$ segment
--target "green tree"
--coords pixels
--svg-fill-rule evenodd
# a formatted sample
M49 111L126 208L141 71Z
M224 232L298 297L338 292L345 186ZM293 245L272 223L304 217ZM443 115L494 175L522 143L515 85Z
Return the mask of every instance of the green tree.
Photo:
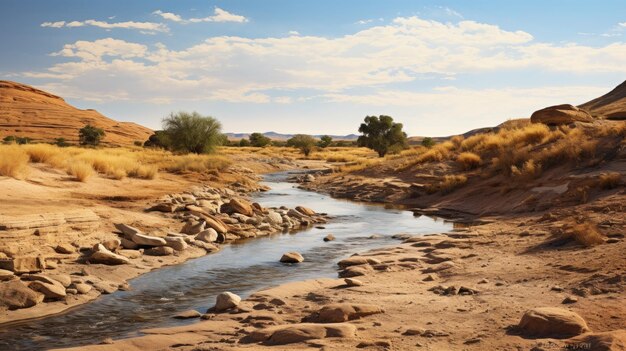
M16 139L15 136L7 136L3 138L3 143L6 144L10 144L14 143Z
M318 141L318 146L322 148L325 148L331 145L333 138L327 135L325 135L321 137L319 143Z
M302 134L298 134L287 140L287 147L294 147L300 149L304 155L308 157L315 147L317 141L311 136Z
M80 145L89 146L97 146L105 135L105 133L103 129L88 124L79 130L79 141Z
M251 145L250 141L248 139L242 138L239 142L239 146L242 147L247 147Z
M365 117L364 122L360 126L358 131L364 135L359 136L357 142L358 146L367 147L376 151L380 157L384 157L391 149L396 150L406 148L407 142L407 137L406 133L402 131L403 125L400 123L393 123L393 117L382 115L378 117L374 116L369 116Z
M169 138L165 132L161 130L157 130L149 137L147 141L144 142L143 146L146 147L160 148L168 150L170 149L170 145Z
M429 148L433 147L436 144L434 140L430 137L426 137L422 139L421 144L423 146Z
M29 144L31 143L32 139L28 137L16 137L15 140L16 143L20 145Z
M251 146L258 147L264 147L270 144L271 143L271 139L260 133L252 133L249 137L250 142Z
M59 147L66 147L70 145L71 144L67 143L66 139L61 137L62 138L56 138L54 144Z
M223 135L221 132L221 123L215 118L208 116L203 116L196 112L189 113L180 111L182 112L172 113L163 120L163 125L164 131L168 138L170 145L173 150L198 154L205 153L212 153L223 141Z

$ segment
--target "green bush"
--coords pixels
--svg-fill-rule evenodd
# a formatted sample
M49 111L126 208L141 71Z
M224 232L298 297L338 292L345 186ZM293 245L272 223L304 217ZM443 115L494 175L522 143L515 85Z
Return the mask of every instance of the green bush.
M292 147L299 148L305 156L309 156L309 155L314 149L316 144L316 140L311 136L302 134L298 134L287 140L287 146Z
M215 118L208 116L203 116L196 112L189 113L185 112L179 112L177 113L172 113L163 120L164 131L167 136L172 149L178 151L200 154L213 152L217 146L221 145L223 141L223 135L221 132L221 123Z
M382 115L378 117L374 116L369 116L365 117L364 122L360 126L358 131L364 135L359 136L357 142L358 146L371 148L378 153L379 157L385 156L391 149L395 151L407 148L407 137L406 133L402 131L403 125L400 123L393 123L393 117Z
M260 133L252 133L249 137L250 142L251 146L258 147L263 147L267 146L271 144L271 139Z
M88 124L79 130L79 141L80 145L87 146L98 146L105 134L104 130L93 126Z

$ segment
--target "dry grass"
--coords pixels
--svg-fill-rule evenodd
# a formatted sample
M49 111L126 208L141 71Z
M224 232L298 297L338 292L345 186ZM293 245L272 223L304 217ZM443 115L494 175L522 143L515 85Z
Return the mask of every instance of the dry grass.
M94 171L91 165L85 162L81 161L77 161L69 165L67 169L68 174L73 177L73 179L84 183L87 179L93 175Z
M25 151L17 145L0 145L0 176L4 176L16 178L22 178L27 172L29 157Z
M621 174L618 172L608 172L610 173L606 173L600 174L600 175L598 179L598 185L600 188L608 190L616 188L620 185L621 181Z
M561 237L563 239L568 239L573 240L582 245L586 247L591 247L600 244L604 243L604 238L598 229L594 224L587 222L580 224L576 223L566 228L564 232Z
M479 167L482 161L480 156L474 153L470 152L463 152L457 156L456 160L463 170L470 170L475 169Z
M426 189L428 193L442 192L443 194L447 194L461 187L467 183L467 177L463 175L445 175L441 181L430 185Z

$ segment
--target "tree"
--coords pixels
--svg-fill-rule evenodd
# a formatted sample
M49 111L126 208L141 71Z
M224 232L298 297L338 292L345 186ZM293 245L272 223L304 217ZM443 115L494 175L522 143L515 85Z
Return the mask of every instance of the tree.
M430 137L426 137L421 141L421 145L425 147L430 148L434 146L435 145L435 141Z
M364 122L360 126L358 131L364 135L359 136L357 142L358 146L367 147L376 151L380 157L384 157L389 152L390 148L397 149L401 149L406 148L407 142L407 137L406 133L402 131L403 125L400 123L393 123L393 117L382 115L378 117L374 116L369 116L365 117Z
M252 133L249 137L250 142L251 146L258 147L264 147L270 144L271 143L271 139L260 133Z
M223 136L221 132L221 123L215 118L208 116L203 116L196 112L189 113L180 111L182 112L172 113L163 120L163 128L172 149L178 151L200 154L213 152L223 141Z
M93 146L97 146L105 135L105 133L103 129L95 127L89 124L79 130L79 141L80 145Z
M149 147L166 149L166 150L170 149L170 145L169 138L165 132L166 131L158 130L148 138L148 140L143 143L144 148L145 147Z
M321 137L319 143L318 141L318 146L322 148L325 148L331 145L333 138L327 135L325 135Z
M303 153L307 158L311 152L314 148L316 144L316 140L311 136L302 134L298 134L287 140L287 146L299 148Z
M67 143L66 139L61 137L62 138L56 138L54 144L59 147L66 147L70 145L71 144Z
M6 144L10 144L14 143L16 139L15 136L7 136L3 138L3 143Z
M239 142L239 146L242 147L247 147L251 145L250 141L248 139L242 138Z

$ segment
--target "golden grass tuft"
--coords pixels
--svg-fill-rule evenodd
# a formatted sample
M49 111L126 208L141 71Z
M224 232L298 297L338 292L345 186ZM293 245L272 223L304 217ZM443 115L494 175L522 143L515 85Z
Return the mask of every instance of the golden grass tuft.
M602 173L598 178L598 185L600 188L608 190L616 188L620 185L621 181L621 174L618 172L610 172L608 173Z
M463 175L445 175L442 180L436 183L430 185L426 187L427 192L430 193L440 192L444 194L447 194L461 187L467 183L467 177Z
M463 152L457 156L456 160L463 170L471 170L475 169L479 167L482 161L480 156L474 153L470 152Z
M23 147L25 151L29 156L31 162L36 163L46 163L59 155L60 152L58 147L52 145L46 144L33 144L31 145L24 145Z
M82 161L78 161L72 163L68 166L67 173L74 178L73 179L84 183L87 179L93 175L94 171L91 165L86 162Z
M569 239L573 240L582 245L586 247L591 247L600 244L604 243L604 238L598 229L594 224L588 222L580 223L581 224L576 223L566 228L562 235L562 239Z
M4 176L16 178L21 178L27 173L28 167L29 155L21 148L17 145L0 145L0 176Z

